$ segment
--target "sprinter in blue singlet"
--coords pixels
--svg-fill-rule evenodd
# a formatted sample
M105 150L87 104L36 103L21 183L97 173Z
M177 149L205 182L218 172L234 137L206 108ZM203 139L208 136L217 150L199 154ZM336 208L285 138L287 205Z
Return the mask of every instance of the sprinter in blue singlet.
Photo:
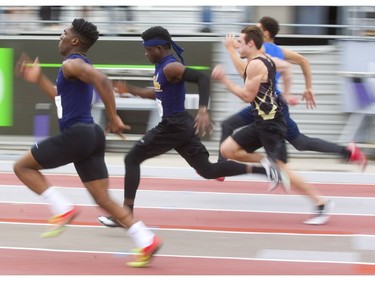
M108 78L101 72L93 67L86 57L86 53L99 37L99 33L95 25L83 19L75 19L70 27L64 31L60 37L59 50L64 59L57 76L56 87L42 72L37 60L33 63L26 55L22 56L17 67L19 76L23 77L26 81L38 84L50 98L55 100L61 133L38 143L18 161L14 164L14 171L21 181L37 194L42 196L49 205L53 216L50 221L52 225L50 229L43 233L41 237L54 237L62 233L67 225L79 214L78 208L67 198L56 189L50 186L40 170L54 168L68 164L73 163L81 180L97 204L104 210L116 218L119 223L128 229L128 233L135 243L137 248L137 256L126 264L133 267L146 267L161 245L159 238L140 221L135 222L130 209L121 207L108 196L108 171L104 160L105 146L105 136L103 131L98 125L94 123L91 114L91 104L94 87L99 94L105 106L109 122L108 127L109 131L119 134L130 127L125 125L117 114L112 85Z
M276 166L259 167L240 163L233 161L227 161L219 163L210 163L209 158L209 153L203 144L199 136L208 133L212 130L210 117L207 109L210 95L210 78L202 72L186 67L181 54L183 50L172 39L168 31L159 25L148 29L142 33L142 37L146 55L151 63L156 65L153 80L153 88L142 88L127 84L128 93L145 98L155 99L162 119L160 123L149 131L142 137L125 157L124 205L133 208L137 190L140 182L140 166L143 161L165 153L173 149L177 151L198 174L207 179L215 179L220 177L231 176L249 173L256 173L265 175L272 174L276 176L272 180L278 184ZM192 82L198 84L199 102L199 109L195 118L185 110L184 102L185 96L185 82ZM110 227L120 226L113 217L101 216L98 220L104 225ZM172 53L172 48L179 56L180 62Z

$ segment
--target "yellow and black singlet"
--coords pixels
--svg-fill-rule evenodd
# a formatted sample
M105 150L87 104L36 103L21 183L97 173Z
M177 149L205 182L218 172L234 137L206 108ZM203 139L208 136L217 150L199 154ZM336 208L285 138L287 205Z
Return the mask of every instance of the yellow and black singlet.
M267 82L261 83L256 97L251 103L253 110L253 114L256 121L265 120L271 120L277 118L282 115L282 108L280 104L278 96L276 93L275 81L276 69L274 62L268 57L257 57L251 60L259 59L264 63L267 68L268 72L268 77ZM246 65L244 80L246 80L246 71L247 67Z

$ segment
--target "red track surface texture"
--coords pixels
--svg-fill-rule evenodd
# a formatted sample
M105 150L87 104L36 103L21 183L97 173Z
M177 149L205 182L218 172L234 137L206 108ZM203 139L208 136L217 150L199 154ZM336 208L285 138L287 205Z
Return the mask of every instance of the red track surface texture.
M173 255L163 254L162 250L155 258L150 267L142 269L125 267L127 257L110 253L96 251L90 252L69 251L67 252L36 248L9 247L0 245L0 274L5 275L151 275L375 275L375 260L361 263L309 262L305 260L286 261L203 256ZM337 235L338 237L350 235L367 235L375 241L375 214L357 216L353 214L334 215L325 226L311 226L300 223L306 218L306 214L301 214L229 211L221 210L196 210L149 208L137 208L136 219L142 219L147 225L160 229L212 231L231 233L266 233L290 235L302 234ZM232 181L221 182L211 181L160 179L142 179L140 190L195 191L206 192L267 194L265 183ZM36 224L46 223L49 213L47 206L40 204L19 204L9 203L3 198L0 203L0 226L5 230L7 225L21 224L32 227ZM316 186L322 195L329 196L375 198L375 185L348 185L320 184ZM96 206L80 206L81 214L74 222L73 226L99 226L96 217L104 213ZM48 175L53 186L74 187L82 187L77 176ZM2 186L22 185L13 174L0 174ZM111 189L122 189L123 177L112 177L111 181ZM12 235L2 236L3 242L12 241ZM83 238L97 240L100 244L100 236ZM189 247L199 247L199 241ZM246 249L233 249L233 251L246 251ZM64 239L65 234L55 240Z

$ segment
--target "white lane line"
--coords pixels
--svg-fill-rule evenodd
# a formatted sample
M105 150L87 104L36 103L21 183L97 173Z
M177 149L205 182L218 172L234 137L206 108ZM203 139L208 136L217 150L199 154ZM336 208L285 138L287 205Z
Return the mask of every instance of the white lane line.
M176 210L177 211L195 211L218 212L223 212L246 213L256 213L271 214L275 214L275 211L255 210L250 209L244 210L245 209L240 210L236 209L222 209L208 208L180 207L176 206L170 207L162 207L152 206L154 207L138 205L135 207L138 209L146 209L172 211ZM0 200L0 204L25 205L48 205L48 203L40 202L41 203L36 202L18 201L16 202L12 201ZM346 213L337 213L333 212L329 214L332 216L348 216L371 217L375 217L375 212L374 214L368 213L369 214ZM279 211L278 209L277 214L303 215L311 215L311 211L306 212L292 211ZM98 207L98 205L93 204L75 203L74 206L89 207Z
M357 181L359 182L345 182L337 181L339 182L329 181L326 182L322 181L309 181L310 184L313 184L318 186L323 185L346 185L355 186L360 185L358 186L375 187L375 181L365 182ZM161 180L169 180L174 181L172 180L195 182L199 182L199 181L208 183L214 181L213 179L205 179L200 177L196 178L186 178L176 177L172 174L169 174L168 177L151 176L143 175L142 174L142 178ZM236 183L240 182L247 183L249 182L254 183L261 183L263 184L269 182L263 179L260 175L258 179L257 176L248 178L246 177L235 176L233 177L226 177L224 182L229 182ZM47 176L66 177L78 178L76 179L80 180L77 174L65 174L49 172L47 173L43 173ZM125 176L117 175L110 175L109 178L119 178L123 179ZM4 172L0 171L0 175L2 174L13 175L15 172ZM375 173L373 174L364 174L367 175L371 175L375 178Z
M316 261L320 261L323 259L333 261L338 261L342 262L355 263L360 261L360 254L352 252L344 252L322 251L318 251L296 250L289 250L267 249L261 249L255 254L255 258L265 259L270 260L270 259L275 260L295 260Z
M249 193L228 192L208 191L203 191L181 190L151 190L143 189L138 191L141 193L156 193L179 194L187 194L215 195L236 196L240 196L263 197L278 197L282 196L295 197L307 197L300 194L292 194L284 193L276 194L264 193L253 193L249 192ZM334 199L356 199L375 200L375 192L374 197L368 196L370 197L348 196L334 196L336 195L325 196L323 197L328 197ZM57 189L68 190L75 190L87 192L87 189L84 187L72 187L54 186L50 186ZM32 192L23 185L4 185L0 184L0 188L19 188L23 189L28 192ZM109 188L108 191L116 193L118 192L122 192L123 190L115 188Z
M172 207L152 207L139 205L135 207L138 209L153 209L169 211L196 211L219 212L226 212L249 213L258 213L271 214L275 214L275 211L253 210L245 210L227 209L199 208L177 207L176 206ZM371 217L375 217L375 213L373 214L366 214L344 213L335 213L333 212L329 215L334 216L348 216ZM5 203L3 204L22 205L47 205L47 203L36 203L7 201L0 201L0 204ZM311 215L311 212L297 212L277 211L277 214L303 215ZM74 204L75 206L90 207L99 207L94 204Z
M346 237L350 238L352 237L360 239L371 239L371 241L375 240L375 235L367 234L345 234L337 233L339 234L325 233L298 233L282 232L282 230L279 232L268 232L260 231L262 232L246 231L241 231L219 230L213 230L181 228L158 228L160 227L150 225L149 228L152 230L160 232L190 232L203 233L226 234L234 234L243 235L241 234L250 235L262 235L273 236L271 235L280 236L290 236L313 237ZM0 226L1 224L8 225L6 224L13 225L39 226L48 226L51 224L45 223L7 222L0 221ZM68 225L68 227L73 228L100 228L104 229L105 227L101 225L76 225ZM106 228L110 231L111 229Z
M237 196L249 196L258 197L262 196L267 197L278 197L282 196L295 197L305 197L304 195L298 194L294 194L282 193L276 194L268 193L265 189L264 193L238 192L225 192L213 191L179 190L145 189L143 189L138 191L144 193L160 193L179 194L183 193L184 194L193 194L214 195ZM25 186L23 185L10 185L12 184L4 185L0 184L0 188L6 189L4 188L12 189L16 188L25 190L28 194L36 195ZM360 199L364 199L375 200L375 191L374 193L374 197L370 196L338 196L334 195L326 196L324 197L337 198L341 198L348 199L346 198ZM87 192L87 189L84 187L74 187L54 186L50 186L57 189L68 190L82 191ZM116 193L119 192L123 192L123 189L113 188L109 188L108 191Z
M375 263L367 263L355 261L335 260L324 260L294 259L267 258L256 258L236 257L228 256L230 257L218 256L212 256L182 255L160 254L156 254L155 257L165 257L182 258L205 259L228 260L258 261L288 262L311 263L321 263L344 264L369 265L375 265ZM0 249L7 250L33 251L64 253L78 253L99 254L114 255L119 256L121 255L126 256L132 253L128 252L121 252L99 251L70 250L52 249L37 248L19 247L6 247L0 246Z
M375 251L375 236L357 236L352 238L352 247L357 250L370 251Z

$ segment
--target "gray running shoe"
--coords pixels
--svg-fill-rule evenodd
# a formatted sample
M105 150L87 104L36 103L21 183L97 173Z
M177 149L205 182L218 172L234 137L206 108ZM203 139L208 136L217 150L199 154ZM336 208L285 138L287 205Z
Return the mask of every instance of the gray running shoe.
M285 191L288 192L290 191L290 180L287 174L279 168L275 162L270 158L269 157L265 157L260 161L263 167L265 168L268 180L271 181L268 190L270 192L277 188L279 184L281 184Z

